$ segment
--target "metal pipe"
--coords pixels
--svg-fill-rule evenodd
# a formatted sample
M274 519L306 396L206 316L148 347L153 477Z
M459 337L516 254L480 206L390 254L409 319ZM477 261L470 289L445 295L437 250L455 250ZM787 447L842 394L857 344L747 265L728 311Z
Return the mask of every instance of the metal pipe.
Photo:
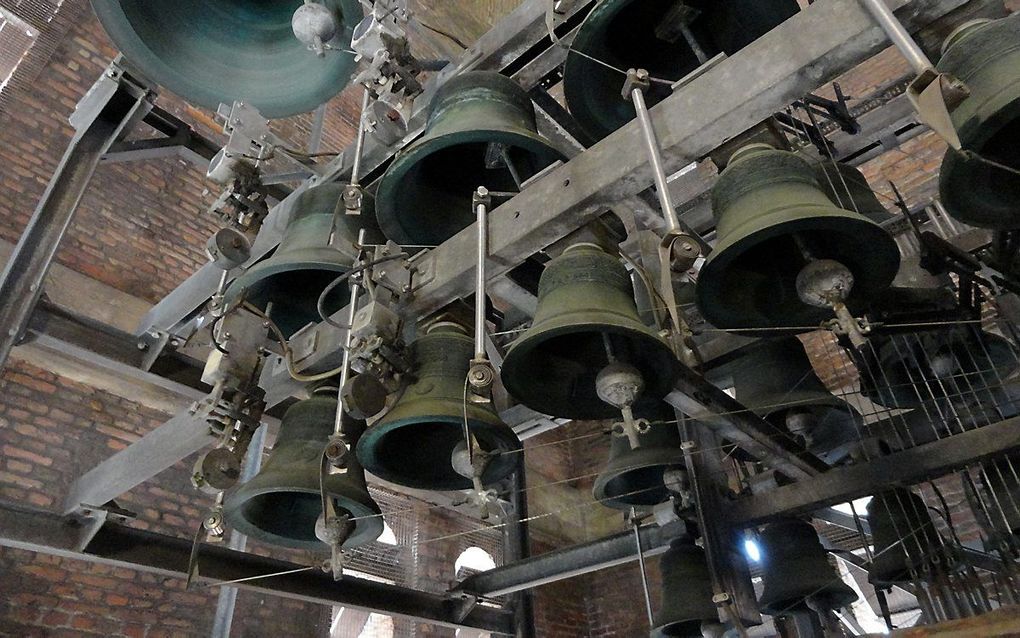
M513 490L511 498L512 505L505 536L505 558L511 563L529 559L531 555L530 539L528 522L528 506L527 501L525 459L524 454L517 454L516 469L512 484ZM535 628L534 609L532 592L528 590L520 590L515 594L513 605L515 634L515 638L536 638Z
M642 90L636 87L631 91L631 96L642 131L652 170L657 193L669 234L676 234L682 232L682 230L669 189L667 178L661 155L661 149L650 118Z
M364 92L361 112L359 118L359 125L355 141L354 156L350 184L355 186L359 184L366 132L365 122L366 120L366 114L370 100L370 94L367 88Z
M229 638L234 612L238 590L234 587L221 587L219 593L210 638ZM247 449L241 474L238 484L243 484L254 478L261 468L262 457L268 425L261 425L254 433ZM243 552L246 548L247 536L236 530L232 530L227 545L230 549Z
M487 204L482 200L489 198L488 190L480 186L476 192L477 250L477 262L475 296L475 330L474 334L475 344L475 352L474 359L480 361L486 359L485 341L484 337L485 333L486 305L486 263L488 252Z
M334 426L334 434L338 435L342 433L344 410L342 394L350 376L350 370L352 335L352 328L357 310L358 301L361 291L360 284L350 281L350 297L347 320L348 329L344 338L342 358L338 392L338 403Z
M934 70L934 66L910 34L886 4L884 0L861 0L863 5L886 33L889 38L913 68L915 72L919 75L925 72Z
M649 588L647 577L640 533L640 526L637 521L632 520L632 523L636 548L645 603L648 620L650 628L654 628L654 614L653 614Z
M320 149L325 121L325 117L327 104L323 103L314 112L312 127L310 133L307 153L314 154L318 153Z

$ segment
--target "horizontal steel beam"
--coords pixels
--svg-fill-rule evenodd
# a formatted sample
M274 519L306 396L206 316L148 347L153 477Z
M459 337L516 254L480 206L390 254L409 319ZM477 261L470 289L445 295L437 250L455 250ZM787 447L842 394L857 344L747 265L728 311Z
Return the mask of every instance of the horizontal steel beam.
M778 516L805 514L833 505L880 492L895 486L908 486L930 478L941 476L972 463L1020 448L1020 416L911 448L862 463L834 468L808 481L802 481L760 494L740 498L727 505L726 514L732 524L743 527L757 525Z
M0 545L91 562L103 563L183 579L187 575L192 541L131 528L108 522L82 544L85 528L55 514L12 504L0 503ZM509 611L483 606L466 606L458 596L434 594L354 577L346 577L339 583L316 568L304 572L237 583L231 586L241 589L329 606L336 605L380 613L453 628L477 629L502 635L512 634L512 616ZM297 569L303 566L233 550L220 546L203 545L199 557L199 583L210 583L262 576Z
M635 539L632 531L626 531L595 541L549 552L472 575L454 587L453 591L484 597L501 596L634 561L638 559ZM670 530L655 526L647 526L640 529L644 557L654 556L665 552L671 539L679 534L676 530Z

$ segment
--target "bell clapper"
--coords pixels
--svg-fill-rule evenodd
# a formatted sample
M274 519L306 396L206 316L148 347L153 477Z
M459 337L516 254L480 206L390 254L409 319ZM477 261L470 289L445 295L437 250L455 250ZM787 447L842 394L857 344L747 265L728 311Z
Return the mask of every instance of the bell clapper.
M329 43L337 35L338 25L333 13L328 7L313 0L304 0L303 4L294 12L292 19L292 29L295 37L304 44L320 58L325 56L326 51L334 49Z
M604 402L620 410L624 421L614 425L614 430L618 425L627 437L632 449L640 447L639 434L647 430L650 424L644 419L636 421L631 408L646 386L639 370L633 366L618 361L613 354L608 334L602 333L610 363L599 372L596 381L596 391L599 398Z
M866 322L855 318L846 307L845 303L854 284L854 277L848 268L837 261L826 259L815 259L805 252L807 263L796 277L796 286L799 298L804 303L812 306L831 309L836 314L835 325L838 332L847 336L855 348L860 349L868 342L866 336L870 329ZM794 235L798 245L802 246L800 238Z
M490 505L496 500L496 491L485 488L482 478L491 461L496 455L481 448L478 444L476 437L470 435L470 449L465 441L460 442L454 449L451 455L451 464L456 473L471 480L472 488L465 501L480 508L480 517L483 521L488 519L490 512Z
M343 544L349 539L356 527L348 512L341 510L342 514L328 518L321 515L316 523L315 532L317 537L330 547L331 555L329 560L322 565L331 572L335 581L341 580L343 576L343 567L344 563L342 551Z

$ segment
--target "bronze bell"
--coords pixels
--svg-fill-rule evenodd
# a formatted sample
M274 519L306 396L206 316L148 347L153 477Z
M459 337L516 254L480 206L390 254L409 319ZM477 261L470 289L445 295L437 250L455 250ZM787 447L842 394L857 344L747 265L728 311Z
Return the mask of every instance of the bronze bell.
M548 263L540 278L538 304L533 324L511 347L505 358L501 373L504 385L510 394L533 410L556 417L579 419L600 419L620 416L619 410L601 400L596 391L596 377L609 362L605 341L607 337L615 359L637 368L645 384L643 397L659 400L672 390L678 370L678 362L669 344L653 330L639 320L630 277L621 262L593 244L576 244Z
M662 576L662 596L660 610L655 619L655 626L651 633L651 638L684 637L702 637L702 622L718 623L718 613L713 598L713 586L704 550L684 538L671 541L670 547L662 557L660 564Z
M774 328L802 332L832 317L832 310L809 305L800 299L797 288L798 277L807 264L831 260L843 265L854 278L846 303L851 312L858 313L874 295L886 288L895 277L899 262L899 250L893 238L880 227L862 215L836 207L819 184L811 165L797 155L761 144L752 144L737 151L713 188L713 211L717 224L717 244L699 273L697 293L698 306L706 320L716 327L761 336L760 328Z
M951 114L952 123L957 131L964 151L971 151L987 161L949 149L941 167L939 188L941 201L952 216L970 225L1005 230L1020 227L1020 175L993 165L1000 164L1020 171L1020 162L1016 150L1020 142L1020 15L1014 14L998 20L982 20L969 22L950 35L943 46L943 55L936 68L966 83L970 94Z
M399 154L381 179L377 193L377 207L380 226L389 240L406 245L438 245L475 221L472 203L473 194L480 185L494 192L517 192L522 183L565 156L537 133L534 107L527 93L511 79L494 72L466 72L448 81L437 93L430 104L428 124L423 136Z
M723 2L711 0L608 0L597 5L586 18L571 45L564 70L564 93L569 109L586 133L596 142L636 117L633 105L622 97L624 77L614 69L644 68L654 77L674 82L694 71L705 60L721 53L732 55L800 10L795 0L730 0ZM650 107L672 94L670 84L655 82L645 97Z
M320 293L335 279L350 269L359 252L355 245L360 230L365 229L367 243L378 243L383 240L375 220L371 197L364 197L361 215L333 214L345 188L341 184L331 183L312 188L301 194L293 204L293 213L285 228L280 244L271 257L252 266L229 286L227 298L231 302L243 293L246 300L264 311L272 303L271 316L288 338L309 323L321 321L316 306ZM329 315L342 309L349 301L349 286L345 283L336 287L325 300L324 308ZM335 238L330 246L331 235Z
M390 410L366 430L357 447L358 457L368 471L388 481L408 487L430 490L455 490L472 488L472 480L461 475L454 468L451 455L464 440L464 410L467 414L468 428L482 451L493 455L481 478L484 485L495 483L512 473L516 466L514 451L519 450L522 444L511 428L501 421L490 403L465 402L465 384L473 352L473 343L461 326L450 323L437 323L411 345L413 380Z
M333 432L337 400L326 396L316 395L311 398L297 402L287 410L281 421L279 436L266 463L257 475L228 496L224 505L224 518L231 526L245 535L267 543L298 549L317 550L327 548L316 536L316 524L322 514L322 502L320 489L320 469L326 443ZM333 499L337 513L351 515L355 526L343 547L357 547L373 541L382 533L384 525L380 510L367 490L364 473L353 454L347 454L346 471L327 475L322 486L328 498Z
M889 335L873 338L867 346L855 355L861 378L861 393L876 403L889 408L916 408L936 400L948 397L951 401L960 402L972 399L999 402L990 391L998 388L1017 368L1019 363L1016 350L1008 340L974 327L926 332L910 335ZM969 417L971 409L960 415Z
M173 92L189 102L215 111L219 105L244 100L258 109L265 118L280 118L311 111L341 91L349 80L356 63L349 49L354 29L364 14L358 0L319 0L331 20L330 33L322 32L331 48L320 58L295 36L291 20L302 2L249 2L242 0L176 0L172 2L152 2L148 0L92 0L92 7L109 37L132 65L151 80Z
M775 616L804 611L814 611L819 609L836 610L848 605L857 599L856 593L839 578L838 571L830 563L813 526L799 519L789 518L779 520L767 525L761 534L759 544L761 551L761 565L764 573L762 594L759 601L763 612Z
M942 548L942 542L927 507L922 499L910 491L902 488L895 488L874 496L867 507L867 514L870 525L873 545L873 560L868 571L870 584L883 587L912 581L911 569L920 574Z
M834 463L845 458L859 439L857 428L858 413L846 402L830 392L815 373L802 343L796 337L789 336L761 341L751 346L748 352L725 368L732 369L735 398L756 414L772 423L776 428L802 438L807 448L827 462Z
M632 507L649 508L669 500L671 494L666 482L673 479L666 473L672 470L684 470L685 464L675 411L669 405L659 401L640 403L635 409L635 418L647 420L647 429L638 433L640 447L632 448L629 439L622 433L614 431L612 435L609 461L596 479L593 490L594 497L602 504L615 509L628 510Z

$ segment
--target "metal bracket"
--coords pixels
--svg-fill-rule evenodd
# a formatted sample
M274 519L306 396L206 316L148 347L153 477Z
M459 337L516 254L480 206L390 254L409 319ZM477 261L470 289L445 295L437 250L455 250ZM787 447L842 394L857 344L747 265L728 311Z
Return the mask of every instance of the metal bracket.
M945 73L937 73L934 69L929 69L918 76L907 88L906 95L923 122L950 145L953 149L961 150L962 144L950 115L960 103L970 95L970 91L963 82Z

